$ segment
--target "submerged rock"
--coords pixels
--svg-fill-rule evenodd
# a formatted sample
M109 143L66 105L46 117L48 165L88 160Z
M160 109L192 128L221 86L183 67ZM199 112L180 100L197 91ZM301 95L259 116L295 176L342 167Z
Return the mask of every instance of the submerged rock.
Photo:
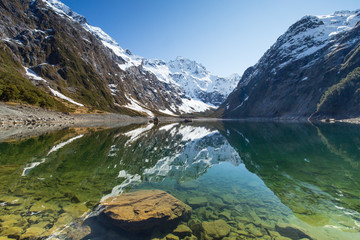
M191 237L190 236L192 235L192 231L187 225L183 224L182 224L178 226L177 227L173 232L174 235L178 236L182 239L186 237L187 236Z
M288 238L297 240L298 239L303 239L303 238L311 240L313 239L302 230L299 229L295 226L278 223L275 228L278 233L283 236Z
M165 239L168 240L179 240L179 237L172 234L168 234Z
M105 207L105 209L100 216L108 221L112 224L126 231L136 232L153 229L154 227L166 225L168 223L175 222L184 217L189 216L192 210L190 207L166 192L159 190L143 190L134 192L122 194L117 196L108 198L100 203Z
M194 190L198 189L200 184L199 183L198 181L192 180L194 181L190 181L179 184L179 187L185 190Z
M25 234L21 236L21 239L34 239L40 237L45 231L45 229L38 227L31 227L27 229Z
M208 201L206 197L190 197L187 201L190 206L194 207L198 207L207 205Z
M224 211L220 213L220 216L222 216L226 218L226 220L229 220L230 222L231 218L231 212L229 211Z
M216 220L218 221L210 222L203 222L202 225L205 235L207 238L208 239L217 239L225 237L230 233L231 227L223 220Z

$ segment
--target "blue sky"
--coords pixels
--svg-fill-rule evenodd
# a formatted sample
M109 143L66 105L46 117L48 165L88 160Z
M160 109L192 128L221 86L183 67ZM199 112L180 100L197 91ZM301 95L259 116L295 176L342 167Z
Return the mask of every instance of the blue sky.
M339 10L355 10L360 8L358 0L266 0L246 1L242 0L102 0L61 0L75 11L85 16L91 25L100 27L119 43L121 47L130 49L134 54L148 58L154 58L166 60L171 60L181 56L194 60L202 64L210 71L221 76L227 76L233 73L242 74L245 69L255 64L265 52L288 27L305 15L316 15L329 14Z

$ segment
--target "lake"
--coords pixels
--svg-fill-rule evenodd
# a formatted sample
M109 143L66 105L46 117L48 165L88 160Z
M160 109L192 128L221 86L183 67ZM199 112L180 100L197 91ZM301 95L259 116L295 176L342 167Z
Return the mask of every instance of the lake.
M192 215L182 224L189 226L193 233L185 239L213 239L200 227L207 223L221 220L230 230L217 238L230 239L360 239L360 126L348 124L327 124L246 122L227 121L221 122L132 125L114 129L90 128L70 128L23 140L9 140L0 144L0 239L162 239L172 232L173 228L159 230L155 229L145 235L136 235L122 231L101 222L97 216L99 210L98 205L101 200L117 194L145 189L158 189L166 191L192 207Z

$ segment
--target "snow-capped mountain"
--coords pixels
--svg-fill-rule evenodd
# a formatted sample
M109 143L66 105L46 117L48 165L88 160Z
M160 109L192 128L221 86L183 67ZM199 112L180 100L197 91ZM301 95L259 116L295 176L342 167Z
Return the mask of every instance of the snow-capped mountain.
M322 49L331 43L335 49L338 45L333 43L337 41L339 36L354 28L360 19L360 11L339 11L331 15L310 16L306 16L289 28L287 32L278 39L276 43L271 49L277 49L279 53L278 57L282 63L280 64L279 68L283 67L292 62L310 55ZM356 39L352 40L356 42Z
M180 93L185 93L181 97L181 104L175 103L170 104L167 108L162 108L154 109L160 112L171 115L175 115L185 113L200 112L215 108L221 104L235 87L240 77L235 74L228 78L222 78L212 75L201 65L193 61L179 57L175 61L171 61L166 64L160 60L149 60L132 54L129 50L125 50L113 39L100 28L89 25L86 21L84 17L74 12L64 4L57 0L43 0L49 7L59 14L75 21L79 23L89 32L99 39L103 45L112 51L118 58L116 62L119 68L124 71L131 71L131 67L137 67L144 71L155 75L159 81L163 82ZM135 99L128 96L130 103L124 106L134 110L143 112L151 116L152 114L149 108L139 99ZM116 84L109 84L109 89L114 96L118 93Z
M344 82L354 81L350 74L360 66L359 57L360 28L359 24L360 16L360 10L355 11L339 11L331 15L311 16L305 16L290 27L262 57L256 65L247 69L235 90L222 106L225 117L270 117L293 118L305 118L319 116L327 116L342 115L342 117L353 115L357 112L356 107L350 100L357 94L354 88L350 89L348 98L339 99L343 94L340 89L344 88ZM334 105L336 101L341 102L342 106Z
M194 61L181 57L177 57L176 59L168 62L166 62L159 60L143 60L144 69L153 73L157 76L159 80L177 85L183 89L186 95L193 99L199 100L213 106L218 106L225 101L226 97L233 91L240 79L239 74L234 74L229 77L224 78L213 75L202 65Z

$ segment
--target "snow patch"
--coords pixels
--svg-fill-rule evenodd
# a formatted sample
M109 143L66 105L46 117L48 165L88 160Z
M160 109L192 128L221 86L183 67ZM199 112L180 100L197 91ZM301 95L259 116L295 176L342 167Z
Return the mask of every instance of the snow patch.
M53 89L48 86L50 90L54 95L55 96L67 101L72 103L76 105L84 107L84 105L75 101L68 97Z
M168 109L163 110L159 109L161 110L157 110L160 112L168 115L175 116L179 116L175 114Z
M158 60L144 60L144 64L143 69L150 72L154 73L160 81L164 82L170 84L168 83L179 85L172 79L171 75L173 74L170 70L168 66L164 61Z
M25 71L26 71L26 75L31 79L37 81L42 81L47 82L46 80L39 76L32 70L26 67L24 67Z
M243 106L244 103L248 100L249 96L246 96L244 100L236 107L231 111L234 111Z
M301 81L305 81L308 80L308 77L304 77Z
M50 90L54 95L55 96L72 103L76 105L84 107L84 105L75 101L68 97L55 90L51 88L49 84L46 80L39 76L33 71L30 69L26 67L24 67L26 74L29 78L29 79L37 81L41 81L46 82L48 87Z
M131 102L126 105L124 105L124 107L140 112L144 113L151 117L154 117L154 115L150 110L146 109L140 105L140 103L134 99L130 97L127 99Z
M182 99L183 102L182 105L178 106L179 111L185 113L199 112L203 112L207 110L214 109L216 109L216 107L205 103L199 100L191 99Z
M108 86L111 92L111 96L112 95L116 96L119 91L117 88L117 84L108 84Z

